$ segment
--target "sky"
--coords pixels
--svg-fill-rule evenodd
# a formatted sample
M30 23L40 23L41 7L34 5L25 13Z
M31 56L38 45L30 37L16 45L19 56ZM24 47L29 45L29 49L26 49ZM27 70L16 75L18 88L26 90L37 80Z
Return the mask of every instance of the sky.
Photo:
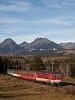
M17 44L21 43L25 41L29 43L30 43L36 39L37 38L46 38L57 43L70 42L75 42L75 0L0 0L0 43L4 41L7 38L12 38Z

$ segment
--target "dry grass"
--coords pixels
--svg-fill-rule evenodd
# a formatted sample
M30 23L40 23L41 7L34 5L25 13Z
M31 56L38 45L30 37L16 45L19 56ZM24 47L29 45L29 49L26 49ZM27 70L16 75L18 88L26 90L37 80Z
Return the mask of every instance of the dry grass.
M71 84L63 85L58 87L51 86L48 84L35 83L35 82L28 81L21 79L16 78L6 75L0 75L0 100L75 100L75 86ZM65 84L65 82L63 83Z

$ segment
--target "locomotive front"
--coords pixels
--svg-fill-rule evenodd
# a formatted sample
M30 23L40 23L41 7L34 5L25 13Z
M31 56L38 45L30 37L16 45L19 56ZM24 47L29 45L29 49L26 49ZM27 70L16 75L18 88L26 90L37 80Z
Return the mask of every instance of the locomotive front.
M61 82L61 74L59 73L53 73L52 76L51 80L51 84L60 84Z

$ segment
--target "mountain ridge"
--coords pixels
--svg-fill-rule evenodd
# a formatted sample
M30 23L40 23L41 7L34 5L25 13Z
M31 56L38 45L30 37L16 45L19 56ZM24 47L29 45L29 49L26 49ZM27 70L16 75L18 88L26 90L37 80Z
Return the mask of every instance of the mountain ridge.
M10 38L5 39L3 42L0 43L0 54L13 55L28 55L39 54L39 52L43 53L39 50L46 50L44 51L48 50L46 51L51 50L60 50L71 49L75 49L75 43L67 42L69 43L60 43L58 44L54 42L49 40L50 39L44 38L36 38L33 42L29 43L25 42L25 41L19 44L18 44Z
M25 47L26 45L26 49L28 44L28 49L55 49L53 48L58 49L62 49L62 47L58 45L58 44L54 42L49 40L50 39L44 38L37 38L32 42L30 43L24 42L21 44L19 45Z
M68 42L64 43L59 43L60 46L65 49L75 49L75 42Z

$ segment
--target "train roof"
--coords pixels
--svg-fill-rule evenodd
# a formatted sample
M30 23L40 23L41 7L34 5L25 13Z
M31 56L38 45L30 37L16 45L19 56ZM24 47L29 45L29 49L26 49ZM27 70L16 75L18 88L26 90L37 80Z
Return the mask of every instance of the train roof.
M51 74L54 73L52 74L57 73L61 73L59 72L47 72L46 70L40 71L30 71L17 69L7 69L10 70L17 71L21 72L19 71L23 72L36 73L42 73Z

